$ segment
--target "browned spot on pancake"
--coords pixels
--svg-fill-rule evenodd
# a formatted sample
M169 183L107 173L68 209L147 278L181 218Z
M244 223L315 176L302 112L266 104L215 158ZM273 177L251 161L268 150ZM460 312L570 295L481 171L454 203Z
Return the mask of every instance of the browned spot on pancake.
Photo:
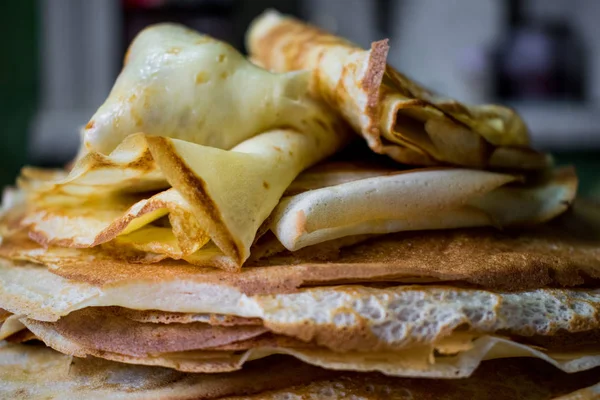
M327 130L329 128L327 123L322 120L318 118L315 119L316 122L322 129Z
M125 168L131 169L151 171L155 169L155 163L151 153L147 148L143 154L134 161L130 163L125 165Z
M365 112L369 119L369 124L363 133L375 140L377 152L377 146L381 146L381 133L378 126L382 111L379 106L380 98L379 92L387 64L387 57L389 50L388 39L372 43L368 64L367 71L360 84L367 94L367 106Z
M279 152L282 152L282 149L278 146L273 146L274 149Z
M90 120L86 125L85 128L86 130L93 129L95 125L95 121L94 120Z
M4 321L9 317L13 314L12 313L6 310L0 308L0 326L3 321Z
M125 54L123 62L123 63L125 67L128 63L130 58L131 49L131 45L127 50Z
M198 72L195 77L195 82L196 84L200 84L204 83L208 81L208 73L204 71L200 71L202 72Z
M229 76L228 73L229 72L224 71L222 73L221 71L220 77L221 79L225 79Z
M179 54L181 52L181 48L177 47L173 47L169 49L168 48L167 53L170 54L176 55Z
M268 182L264 181L263 182L263 186L265 189L269 189L269 185Z
M306 232L306 225L307 219L306 221L306 216L303 210L299 210L296 216L296 232L297 236L301 236L302 234Z
M217 61L221 63L225 61L226 57L224 54L219 54L217 57Z
M6 338L4 339L8 342L11 343L21 343L33 341L38 339L35 334L34 334L30 331L28 329L24 329L20 331L13 334Z

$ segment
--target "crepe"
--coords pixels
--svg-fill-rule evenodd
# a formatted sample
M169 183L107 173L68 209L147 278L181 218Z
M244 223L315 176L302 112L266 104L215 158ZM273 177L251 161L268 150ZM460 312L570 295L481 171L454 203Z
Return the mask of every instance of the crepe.
M20 182L33 206L23 224L31 227L32 237L41 243L73 247L93 247L135 230L168 213L173 231L153 229L111 243L111 248L125 247L120 253L136 252L152 253L146 256L137 254L126 257L156 262L167 257L189 260L193 264L205 264L207 257L204 253L194 255L210 238L223 254L221 262L213 265L228 269L239 269L246 259L258 228L270 213L287 187L302 170L334 153L346 143L349 131L337 116L323 104L308 97L307 73L272 74L253 65L228 45L175 25L160 25L144 30L132 44L126 64L109 97L86 126L79 158L67 176L25 170ZM125 193L160 189L170 185L174 188L153 197L141 197L135 202ZM141 240L147 234L153 235L151 240Z
M600 289L594 289L600 274L600 214L595 207L582 207L586 226L579 224L579 205L566 214L574 201L577 182L573 169L551 169L548 156L529 150L525 125L512 111L492 106L469 107L437 98L385 65L386 42L376 43L370 52L273 14L256 23L249 38L260 63L283 74L262 70L225 44L172 24L154 26L141 33L129 49L123 70L108 98L82 131L82 145L74 163L64 171L25 169L17 192L8 192L0 217L0 388L13 396L53 396L53 389L90 397L219 397L276 390L328 390L322 379L347 380L384 379L391 394L396 378L470 378L487 359L537 359L571 375L600 366ZM301 176L303 171L335 155L350 142L350 130L344 119L364 136L373 151L393 156L387 163L369 164L377 155L348 152L350 164L341 172L325 163ZM547 384L545 394L560 395L598 383L597 379L554 390ZM14 343L41 342L65 355L29 347L13 347ZM437 168L401 171L396 161ZM282 45L284 57L272 57ZM31 383L49 381L43 388Z
M60 330L55 327L61 323L40 322L25 318L23 322L34 334L49 346L63 353L81 357L94 356L124 363L169 367L183 372L210 373L229 372L239 370L246 362L278 354L290 355L310 364L333 370L359 371L363 372L378 371L392 376L440 378L447 379L469 377L483 360L512 357L530 357L539 358L566 372L572 373L591 369L600 365L600 353L597 348L585 351L557 352L547 351L498 337L482 336L472 341L463 339L464 334L451 335L438 343L427 346L416 346L404 350L363 352L355 351L335 352L323 347L298 346L293 342L290 347L270 343L258 345L240 353L212 348L203 350L172 352L159 352L156 345L172 343L176 346L186 346L175 342L174 338L168 336L154 345L152 354L132 354L126 346L131 340L113 342L110 337L75 335L70 331ZM117 352L105 349L109 347L115 347L115 344L125 346L125 352Z
M142 192L166 188L168 184L151 156L144 134L138 133L126 137L111 153L107 155L94 151L88 151L84 148L80 150L81 155L69 172L58 170L45 170L27 167L23 169L17 182L30 202L35 203L39 206L43 204L59 204L66 208L93 199L104 201L109 197L123 193Z
M229 152L179 141L174 139L158 138L149 139L154 157L162 165L168 180L188 202L194 211L194 215L213 241L226 256L231 258L236 266L240 266L250 256L250 247L260 226L276 206L287 187L301 171L332 154L344 144L347 137L344 130L336 127L334 118L320 120L323 125L318 124L305 133L289 130L277 130L264 133L242 143Z
M132 42L124 67L109 96L84 128L79 158L68 177L36 187L28 184L28 189L48 195L58 192L84 192L85 196L103 195L102 188L110 192L137 189L131 186L132 180L144 189L165 187L166 183L151 157L144 139L139 135L131 139L130 135L140 132L150 135L166 136L226 150L257 134L279 126L288 126L303 130L314 109L307 97L307 77L306 73L272 74L253 65L229 45L175 24L161 24L146 29Z
M531 151L526 126L515 112L507 108L493 105L467 106L453 100L439 97L401 74L386 64L388 49L387 40L374 43L368 52L345 40L270 10L258 17L248 30L247 43L252 58L266 68L276 71L311 70L313 92L341 112L356 130L361 133L375 152L385 154L400 162L415 165L440 165L448 164L478 168L543 169L551 163L549 156Z
M540 183L509 185L520 180L519 176L464 169L423 169L399 171L374 163L345 163L326 163L300 174L288 187L289 177L276 188L273 180L261 180L266 173L257 173L257 180L243 179L247 185L262 186L260 190L240 188L240 197L232 196L221 173L213 178L225 187L216 189L223 193L213 192L213 197L224 204L214 207L242 214L252 208L251 201L264 208L260 218L247 230L246 249L254 238L258 226L286 186L285 194L293 194L282 199L259 234L272 230L283 248L273 241L272 248L261 249L259 244L252 252L255 257L262 251L271 255L286 248L291 251L340 238L349 238L347 243L338 242L335 249L358 242L351 237L366 238L370 235L410 230L439 229L489 225L500 227L544 222L563 212L574 201L577 179L573 170L568 168L559 169ZM30 229L30 236L41 244L75 247L91 247L114 240L110 247L114 253L135 262L157 262L167 257L187 260L195 265L210 266L213 259L203 257L204 252L195 253L209 240L205 229L219 219L211 215L212 207L206 199L199 199L193 191L188 202L173 188L132 205L132 197L118 197L114 201L92 202L66 209L61 205L47 206L29 213L22 223ZM132 232L169 212L170 229L151 226ZM199 204L201 213L210 215L201 223L192 204ZM272 171L277 169L263 161L256 166ZM248 141L250 143L264 139L272 144L273 140L261 135ZM229 258L226 269L236 269L236 262ZM237 235L226 234L219 247L224 248L227 239ZM214 227L213 240L218 240L220 227ZM198 154L188 159L208 160L206 156ZM192 190L199 185L180 179ZM236 180L243 176L241 172L230 175ZM170 166L170 171L182 171L180 167ZM245 163L242 170L253 171ZM195 166L206 175L206 168ZM270 203L266 201L265 195L270 196ZM263 143L255 143L260 149Z
M83 357L90 355L127 363L164 366L187 372L225 372L239 369L247 361L280 353L291 355L309 363L332 369L371 371L375 370L394 375L448 378L469 376L482 360L502 357L539 357L568 372L592 368L600 363L600 347L577 339L577 333L593 332L598 329L594 316L599 304L593 293L555 290L519 293L510 295L450 288L402 287L382 289L350 288L337 287L333 289L320 288L302 292L297 295L253 296L263 311L262 325L245 325L222 326L193 321L161 323L157 322L141 322L128 318L132 311L109 308L87 308L73 312L55 322L43 322L21 317L24 325L48 345L64 353ZM565 340L572 343L570 351L559 345L544 347L529 342L529 337L550 338L560 332ZM515 339L490 336L499 333ZM241 306L248 306L248 300L241 299Z
M573 169L558 170L544 183L528 187L508 186L519 178L509 175L462 169L419 169L362 178L365 174L357 171L357 180L352 180L346 175L344 183L316 189L313 181L313 190L282 199L270 218L269 227L281 243L290 251L347 236L388 233L413 230L449 229L462 227L528 225L547 221L564 212L575 199L577 184L577 178Z
M493 292L484 290L462 289L449 286L394 286L386 288L370 288L361 286L308 288L289 293L304 281L310 284L354 279L359 282L373 280L363 266L362 276L345 266L343 275L336 275L338 269L323 267L247 268L244 273L234 275L166 265L153 269L140 269L125 262L119 270L106 270L104 262L93 260L92 267L80 268L77 273L72 269L59 267L55 272L68 275L72 280L64 279L39 266L2 263L1 276L0 306L15 314L39 321L54 321L76 310L92 306L119 306L132 309L154 309L172 312L228 314L241 317L260 318L269 331L317 344L337 351L362 350L407 349L415 345L432 345L465 324L481 334L509 331L512 335L529 336L534 335L551 336L561 331L576 333L597 329L595 315L600 296L596 290L574 289L544 289L516 292ZM389 272L379 280L401 279ZM515 278L515 271L510 271L511 277Z
M28 212L22 224L30 229L30 236L43 245L54 245L72 247L92 247L112 240L121 235L128 235L118 239L116 245L128 245L135 250L157 253L177 259L183 258L198 265L198 256L191 256L211 239L231 261L229 267L235 269L249 257L249 248L259 227L277 204L280 197L291 182L302 170L333 152L345 142L345 130L335 131L333 125L323 125L309 134L290 130L270 131L247 140L230 151L219 150L186 142L157 138L147 138L148 142L162 170L177 189L170 189L148 198L137 201L135 196L124 196L87 202L67 209L64 204L44 205ZM168 213L172 233L167 228L147 227L142 231L135 231Z
M600 214L594 218L595 208L576 203L575 209L551 223L522 230L471 229L446 231L408 232L380 237L342 250L334 255L327 248L325 260L319 258L321 245L309 247L299 253L285 253L252 263L237 274L206 268L195 267L181 261L169 261L141 266L114 257L99 249L43 248L24 237L5 237L0 247L0 257L37 262L48 265L50 269L32 265L21 265L7 261L0 262L0 283L8 302L13 295L25 302L20 306L36 313L36 318L55 319L72 308L79 301L100 295L119 298L129 291L140 300L139 309L153 308L153 297L157 292L166 298L184 299L191 293L202 302L231 297L232 301L243 295L292 292L301 287L347 283L400 282L410 283L441 282L467 283L482 288L510 291L528 290L544 287L595 285L600 277ZM73 298L68 302L41 307L24 299L30 296L50 299L67 293ZM175 303L170 311L193 312L188 309L178 309ZM30 286L38 281L46 284Z
M221 289L219 294L209 285L201 286L205 293L195 293L193 297L185 292L167 292L164 284L161 291L172 301L167 304L152 298L140 288L136 291L130 290L131 298L123 297L115 287L102 287L67 281L42 272L24 268L14 272L26 277L45 277L54 287L41 291L37 284L14 280L12 287L3 289L0 299L4 308L16 314L42 321L54 321L72 312L86 307L116 305L127 308L204 313L228 314L242 317L259 318L270 331L319 344L337 351L401 349L417 345L428 345L439 341L466 323L471 331L482 333L508 332L513 335L529 336L536 335L550 336L562 331L574 333L597 329L594 313L600 303L600 295L595 290L571 289L543 289L511 293L456 288L448 286L395 286L387 288L371 288L359 286L346 286L307 288L296 293L267 295L261 294L247 295ZM156 289L146 282L149 289Z
M169 137L222 149L228 149L256 134L284 124L302 128L301 120L306 117L307 106L302 100L306 93L306 73L272 74L250 63L230 45L176 24L158 24L145 29L137 36L128 50L123 69L106 101L89 121L84 132L84 147L108 155L129 135L136 132Z
M60 398L65 399L161 399L166 398L181 399L198 398L202 399L221 398L225 396L255 393L307 383L318 378L323 379L332 375L327 371L282 359L268 363L257 362L242 372L216 375L186 374L167 369L136 366L123 364L96 359L76 359L39 346L3 345L0 349L0 393L7 398L25 397L32 399Z
M155 399L167 397L173 399L278 399L298 396L311 397L346 398L351 395L366 399L404 399L408 396L416 400L442 395L449 399L462 399L471 396L481 397L493 392L496 399L529 398L543 400L566 394L597 382L597 370L574 374L565 374L534 360L521 360L515 363L510 360L499 360L484 363L474 376L465 380L437 381L418 379L402 379L386 377L379 374L360 374L329 371L299 363L287 358L270 359L253 362L241 371L224 374L188 374L166 369L122 364L93 358L81 359L73 358L39 346L5 345L0 350L0 391L8 398L23 396L33 399L43 399L59 397L63 399L95 399L102 398L125 399Z

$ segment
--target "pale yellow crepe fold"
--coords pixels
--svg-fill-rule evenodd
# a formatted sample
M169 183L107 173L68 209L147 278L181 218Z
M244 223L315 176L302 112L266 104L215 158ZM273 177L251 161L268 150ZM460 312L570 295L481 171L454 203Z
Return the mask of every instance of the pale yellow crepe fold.
M343 237L368 234L382 234L403 231L423 230L486 226L504 227L518 225L530 225L547 221L564 212L574 200L577 187L577 179L573 169L557 170L547 182L533 186L521 185L505 186L520 180L518 176L473 170L449 169L419 169L393 173L387 173L362 179L360 168L356 172L358 179L337 185L318 188L283 198L269 220L269 227L284 246L291 251ZM324 180L328 172L323 172Z

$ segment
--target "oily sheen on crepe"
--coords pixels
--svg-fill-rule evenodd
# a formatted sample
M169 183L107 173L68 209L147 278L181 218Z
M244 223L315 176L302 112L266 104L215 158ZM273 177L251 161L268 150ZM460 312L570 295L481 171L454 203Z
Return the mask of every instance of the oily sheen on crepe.
M311 70L313 91L342 113L357 131L361 133L375 152L386 154L399 162L415 165L429 165L448 164L480 168L538 169L547 167L551 161L549 156L532 151L528 146L529 142L526 126L515 112L507 108L493 105L467 106L453 100L439 97L401 74L386 64L388 41L375 42L369 52L343 39L273 11L268 11L254 20L247 34L247 42L252 58L266 68L277 71Z
M37 194L46 201L65 201L63 194L81 197L104 196L108 193L123 191L138 191L165 188L167 183L155 164L144 137L130 135L141 132L146 134L172 137L217 148L228 149L256 134L284 125L302 130L312 122L315 104L307 98L307 77L305 73L273 74L253 65L228 44L175 24L161 24L144 29L132 43L123 69L108 98L88 123L82 134L82 145L76 162L67 176L52 176L34 171L25 171L21 180L33 194Z

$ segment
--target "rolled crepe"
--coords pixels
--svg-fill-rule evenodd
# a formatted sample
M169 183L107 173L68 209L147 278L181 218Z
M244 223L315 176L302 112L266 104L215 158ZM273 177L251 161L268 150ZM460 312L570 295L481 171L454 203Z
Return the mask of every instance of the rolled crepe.
M386 154L397 161L413 165L453 165L480 168L541 169L552 163L549 156L530 150L526 126L518 115L510 109L493 105L467 106L453 100L439 97L406 77L386 64L388 49L387 40L374 43L370 51L366 51L347 41L291 18L270 11L255 19L248 32L247 41L252 57L261 65L275 71L312 70L312 91L339 110L377 153Z
M548 181L536 186L506 185L518 181L518 177L512 175L461 169L427 169L406 171L361 179L364 174L357 170L358 180L350 181L337 185L319 188L283 198L269 220L270 228L282 244L290 251L339 238L367 234L381 234L404 231L460 228L465 227L492 226L503 227L507 226L539 223L549 220L565 211L573 201L576 195L577 179L573 169L569 168L557 171ZM328 182L327 176L321 181Z

